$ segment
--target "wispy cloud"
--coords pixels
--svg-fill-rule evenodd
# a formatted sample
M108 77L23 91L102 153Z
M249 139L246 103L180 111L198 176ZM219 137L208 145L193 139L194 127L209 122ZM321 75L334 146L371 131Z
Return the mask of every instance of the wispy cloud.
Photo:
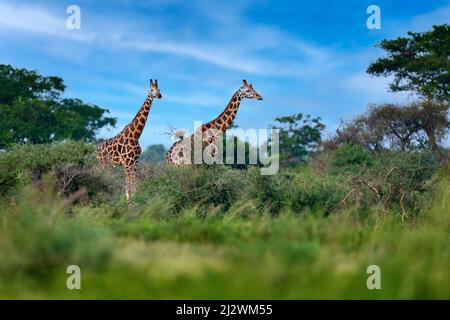
M92 33L83 32L83 33L70 32L66 27L66 22L64 12L59 15L57 15L41 7L25 5L14 3L0 3L0 27L5 32L9 32L13 30L49 36L61 37L74 40L85 41L93 41L96 36Z
M104 30L102 26L109 26L110 17L98 18L95 27L96 32L88 32L83 29L74 31L65 29L65 20L66 16L63 12L57 15L44 7L6 3L1 3L0 8L0 26L10 31L27 32L48 37L57 37L89 43L93 46L109 47L121 50L161 53L193 59L230 70L262 75L289 76L298 76L317 71L319 64L322 69L332 65L329 60L330 55L323 49L313 46L281 32L277 29L259 25L252 26L252 32L249 40L241 40L237 43L231 39L225 42L220 40L208 39L208 43L193 38L188 41L181 39L175 35L163 34L172 40L163 39L155 35L149 36L140 33L137 21L135 30L130 30L130 25L120 27L119 22L115 22L114 30L127 30L127 34L123 34L119 31ZM289 48L298 52L299 59L269 59L258 55L258 50L270 48L276 56L278 48ZM235 35L234 39L239 38L242 31L234 26L234 30L229 28L228 32Z

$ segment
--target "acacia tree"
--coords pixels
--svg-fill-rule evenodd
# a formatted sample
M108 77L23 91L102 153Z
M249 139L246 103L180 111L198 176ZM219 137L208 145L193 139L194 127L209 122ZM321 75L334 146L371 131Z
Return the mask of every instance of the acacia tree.
M435 133L438 138L444 137L449 123L447 116L447 108L445 104L436 102L431 106L435 108L432 113L423 108L420 103L412 103L404 106L392 104L371 105L366 113L362 114L338 129L337 135L331 145L343 143L354 144L359 145L370 151L378 152L386 148L390 148L406 151L426 148L426 131L431 121L435 129Z
M16 69L9 65L0 65L0 148L4 148L13 143L27 142L32 143L47 143L67 139L93 141L99 129L109 125L114 126L116 122L115 118L105 116L109 111L95 105L87 104L78 99L62 99L61 96L66 88L61 77L44 77L36 72L23 69Z
M447 23L443 25L434 25L432 31L420 33L408 32L408 37L402 37L392 40L383 40L378 46L387 52L387 57L380 58L369 65L367 72L372 75L379 76L393 76L394 80L390 84L390 90L395 92L402 91L410 91L416 93L422 100L423 115L431 121L424 121L423 126L428 138L431 148L436 151L438 147L439 135L442 131L443 127L437 127L432 120L436 117L435 113L442 113L442 108L448 109L448 103L450 99L450 27Z

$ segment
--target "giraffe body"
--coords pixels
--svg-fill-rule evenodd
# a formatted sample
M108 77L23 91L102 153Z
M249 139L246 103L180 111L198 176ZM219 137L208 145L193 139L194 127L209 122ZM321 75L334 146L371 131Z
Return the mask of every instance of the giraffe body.
M136 166L142 150L139 144L139 139L145 126L154 97L160 99L161 96L156 79L155 83L150 79L150 91L145 101L136 115L133 119L119 134L112 138L106 140L97 148L96 156L99 162L104 165L110 165L115 167L120 165L124 167L125 177L125 190L127 202L136 190Z
M189 137L180 140L174 143L167 153L166 158L167 163L180 166L187 165L193 163L192 158L192 153L194 141L201 141L202 146L204 147L211 156L217 155L218 149L216 142L226 131L232 123L235 118L241 102L244 98L262 100L262 96L257 93L253 88L252 84L248 85L244 79L243 82L243 86L238 89L233 95L223 112L217 117L208 123L201 126Z

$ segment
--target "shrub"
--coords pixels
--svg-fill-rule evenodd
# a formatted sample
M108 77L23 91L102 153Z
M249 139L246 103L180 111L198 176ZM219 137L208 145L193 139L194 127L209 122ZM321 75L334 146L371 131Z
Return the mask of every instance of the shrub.
M431 179L439 167L439 162L435 155L430 152L408 152L388 151L377 155L372 166L354 177L353 184L354 188L359 190L362 195L365 205L368 206L378 205L385 211L392 206L397 207L401 210L405 218L408 210L417 211L420 207L424 196L426 196L431 189Z
M0 195L12 194L13 190L18 190L25 185L32 184L36 186L42 185L45 176L49 176L53 181L55 191L62 195L68 195L82 189L86 189L86 194L91 198L96 197L100 200L106 201L117 195L117 191L122 188L123 174L111 168L96 166L96 161L93 156L93 145L82 142L66 141L67 142L39 145L23 144L14 146L7 152L0 153Z
M69 164L80 167L88 163L92 156L93 149L92 145L81 142L68 141L63 143L58 143L43 145L22 144L13 146L9 151L0 153L0 191L3 195L19 184L25 184L31 182L40 182L45 174L60 166Z
M223 166L206 166L174 167L161 164L149 164L143 168L139 191L135 198L137 202L144 203L153 198L158 197L168 199L172 202L175 213L179 212L183 209L196 206L204 208L211 206L222 206L224 210L228 209L232 203L241 197L245 190L246 173Z
M330 160L330 172L333 174L341 174L351 172L355 173L360 168L370 167L373 163L371 155L360 145L345 144L339 148L335 151L333 153Z
M261 212L266 211L270 212L272 214L278 214L287 203L287 195L293 176L292 174L280 172L276 175L272 176L264 176L260 174L259 170L253 169L248 171L250 182L246 197L249 199L256 199L257 207Z
M328 213L340 204L350 189L347 185L343 184L342 181L335 177L320 177L309 174L302 174L295 177L290 185L289 198L290 205L295 212L300 212L306 209L323 209L324 213Z

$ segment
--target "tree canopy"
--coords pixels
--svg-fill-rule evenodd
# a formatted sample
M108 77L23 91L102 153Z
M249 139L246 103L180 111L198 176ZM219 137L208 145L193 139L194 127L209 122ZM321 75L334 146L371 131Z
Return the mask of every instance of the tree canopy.
M23 69L17 69L9 65L0 65L0 148L4 148L13 143L46 143L68 139L93 141L98 130L106 126L112 126L116 125L116 119L104 116L109 111L98 106L85 103L79 99L61 99L66 87L62 79L58 77L44 77L36 72Z
M148 146L142 153L140 157L140 161L144 162L159 163L164 161L165 159L166 154L167 150L164 146L163 144L155 144Z
M309 155L319 144L321 140L321 133L325 127L320 118L313 118L309 115L305 115L300 113L289 116L278 117L274 120L279 123L271 127L274 129L279 129L279 142L280 164L286 166L291 166L301 164L307 161Z
M338 129L335 139L337 143L346 143L355 145L359 145L370 151L377 152L387 149L396 149L402 151L408 151L420 149L426 149L430 147L431 143L428 138L428 131L433 127L433 135L436 139L436 143L442 141L445 137L449 125L449 121L447 115L447 104L443 102L440 103L436 102L426 108L423 107L424 102L414 102L407 105L384 104L378 105L371 105L367 112L344 124L344 126Z
M408 32L408 37L401 37L391 40L383 40L378 46L387 52L387 57L383 57L370 64L367 70L368 73L377 76L394 76L394 79L390 86L391 91L410 91L414 92L420 96L430 100L434 99L450 101L450 27L447 23L443 25L434 25L431 31L419 33L415 32Z

